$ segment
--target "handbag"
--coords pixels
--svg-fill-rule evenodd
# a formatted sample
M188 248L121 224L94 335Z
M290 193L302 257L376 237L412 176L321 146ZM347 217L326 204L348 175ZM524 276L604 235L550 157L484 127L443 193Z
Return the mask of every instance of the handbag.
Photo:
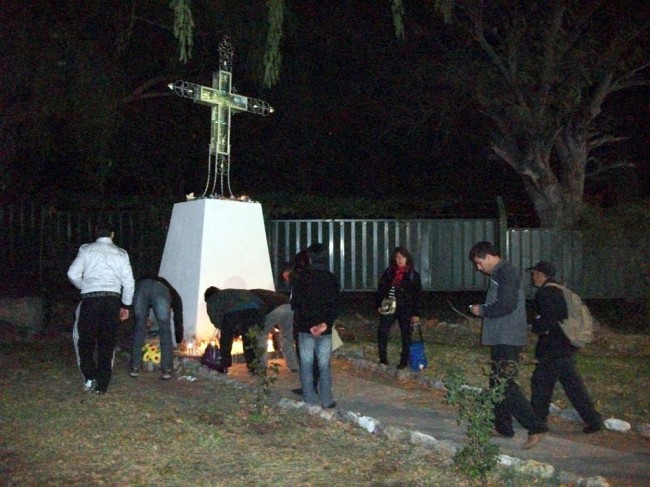
M382 300L380 308L379 313L383 315L390 315L395 314L396 310L396 299L394 296L390 296Z
M409 352L409 360L410 368L415 371L420 371L428 366L428 361L426 357L422 332L420 323L413 323L413 331L417 328L419 335L419 341L411 341Z
M200 359L200 363L206 366L211 369L217 370L221 367L221 352L219 347L215 341L216 331L215 334L210 342L206 347Z

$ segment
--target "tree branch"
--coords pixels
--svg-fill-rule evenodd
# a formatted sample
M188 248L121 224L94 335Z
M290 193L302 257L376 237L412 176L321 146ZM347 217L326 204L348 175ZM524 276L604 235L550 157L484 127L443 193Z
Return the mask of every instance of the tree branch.
M585 178L591 178L608 171L619 168L636 168L636 164L625 162L619 162L597 168L595 170L585 174Z

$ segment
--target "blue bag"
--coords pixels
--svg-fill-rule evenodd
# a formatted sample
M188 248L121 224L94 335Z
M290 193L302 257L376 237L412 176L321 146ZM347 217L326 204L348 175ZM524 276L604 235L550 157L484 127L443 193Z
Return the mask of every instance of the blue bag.
M410 368L415 371L419 371L427 367L428 363L425 352L423 338L420 323L416 323L412 326L418 329L419 333L419 341L412 341L410 345L409 354L409 360Z

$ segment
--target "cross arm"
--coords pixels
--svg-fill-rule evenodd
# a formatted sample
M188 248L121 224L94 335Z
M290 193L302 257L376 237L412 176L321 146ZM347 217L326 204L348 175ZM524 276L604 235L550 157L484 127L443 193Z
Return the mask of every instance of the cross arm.
M179 80L174 83L171 83L167 86L179 96L192 99L196 103L202 104L213 107L218 106L223 106L238 111L246 111L261 115L266 116L275 111L266 101L230 93L230 94L217 89L211 88L197 84Z

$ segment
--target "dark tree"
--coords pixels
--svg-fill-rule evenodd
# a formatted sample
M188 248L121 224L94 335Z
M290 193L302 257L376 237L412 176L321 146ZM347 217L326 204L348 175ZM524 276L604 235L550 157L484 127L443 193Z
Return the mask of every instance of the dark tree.
M456 57L464 63L459 68L463 83L474 93L480 109L491 122L493 129L491 148L497 156L507 162L522 178L543 227L573 228L582 212L585 181L590 172L601 173L629 165L624 161L598 158L604 146L622 140L624 135L613 130L610 115L626 116L618 111L604 112L609 98L623 90L648 84L650 50L648 45L650 9L647 4L630 1L485 2L480 0L460 0L453 2L438 2L447 7L453 3L456 9L446 11L457 33L467 39L466 49L458 52Z

